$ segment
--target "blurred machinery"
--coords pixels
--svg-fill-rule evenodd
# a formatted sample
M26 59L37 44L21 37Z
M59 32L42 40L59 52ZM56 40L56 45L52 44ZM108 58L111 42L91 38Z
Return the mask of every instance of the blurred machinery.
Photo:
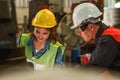
M73 8L77 5L82 2L92 2L99 6L99 5L102 6L103 4L103 0L30 0L29 3L29 17L27 29L30 31L32 31L33 30L31 25L31 21L34 17L38 10L40 10L44 8L51 9L49 10L53 11L56 17L58 23L59 23L63 16L72 12ZM66 23L69 24L71 24L72 21L70 15L67 15L67 19Z
M1 62L7 59L15 57L13 58L15 58L21 55L19 53L18 49L19 49L16 44L16 40L17 26L16 13L15 9L15 5L14 0L0 0L0 6L1 4L0 9L0 29L1 27L0 32L0 62ZM18 52L16 52L17 50Z
M104 13L103 22L109 26L113 26L119 28L120 30L120 8L116 8L104 7Z
M15 11L15 5L13 1L9 0L0 0L0 6L1 4L0 8L1 12L0 10L0 28L1 26L0 33L1 33L0 36L0 48L2 49L7 48L11 49L16 47L16 39L17 25L16 17L15 14L16 16Z

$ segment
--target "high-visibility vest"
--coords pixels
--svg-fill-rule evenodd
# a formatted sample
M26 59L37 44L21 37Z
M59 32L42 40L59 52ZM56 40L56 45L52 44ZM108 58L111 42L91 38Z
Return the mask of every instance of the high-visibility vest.
M27 58L28 59L29 59L36 63L37 64L45 65L47 69L48 68L53 68L55 63L55 60L58 48L61 48L62 52L62 56L64 53L65 47L61 44L58 42L55 43L55 44L51 42L50 45L49 49L39 58L33 58L33 54L31 49L28 45L28 43L31 37L30 34L22 34L20 42L21 45L25 46L25 54Z

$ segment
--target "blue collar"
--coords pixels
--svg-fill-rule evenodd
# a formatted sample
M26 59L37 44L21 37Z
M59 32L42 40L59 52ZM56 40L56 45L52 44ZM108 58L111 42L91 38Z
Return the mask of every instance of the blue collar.
M36 52L33 42L33 37L31 37L29 42L28 45L31 49L33 53L33 56L37 58L39 58L43 53L44 55L44 52L48 49L49 49L50 44L50 40L48 38L46 41L45 47L37 52Z
M29 45L32 49L34 45L33 42L33 37L31 37L29 42L28 45L28 47ZM49 49L50 41L51 40L47 39L46 42L44 49Z

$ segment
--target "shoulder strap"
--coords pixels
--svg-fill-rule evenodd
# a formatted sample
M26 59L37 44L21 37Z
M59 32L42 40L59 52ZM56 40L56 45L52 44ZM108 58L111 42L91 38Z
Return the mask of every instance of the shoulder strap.
M31 34L22 34L20 40L20 44L25 45L29 40L31 36L29 35Z
M50 45L54 46L58 48L58 47L61 48L62 52L62 56L63 54L64 56L65 46L58 42L54 43L52 41Z

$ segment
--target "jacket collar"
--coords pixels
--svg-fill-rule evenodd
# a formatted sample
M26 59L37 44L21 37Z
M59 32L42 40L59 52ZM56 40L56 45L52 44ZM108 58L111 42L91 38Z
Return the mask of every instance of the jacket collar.
M103 23L102 22L96 34L95 41L96 43L98 40L98 39L102 34L105 29L110 28L108 26Z

